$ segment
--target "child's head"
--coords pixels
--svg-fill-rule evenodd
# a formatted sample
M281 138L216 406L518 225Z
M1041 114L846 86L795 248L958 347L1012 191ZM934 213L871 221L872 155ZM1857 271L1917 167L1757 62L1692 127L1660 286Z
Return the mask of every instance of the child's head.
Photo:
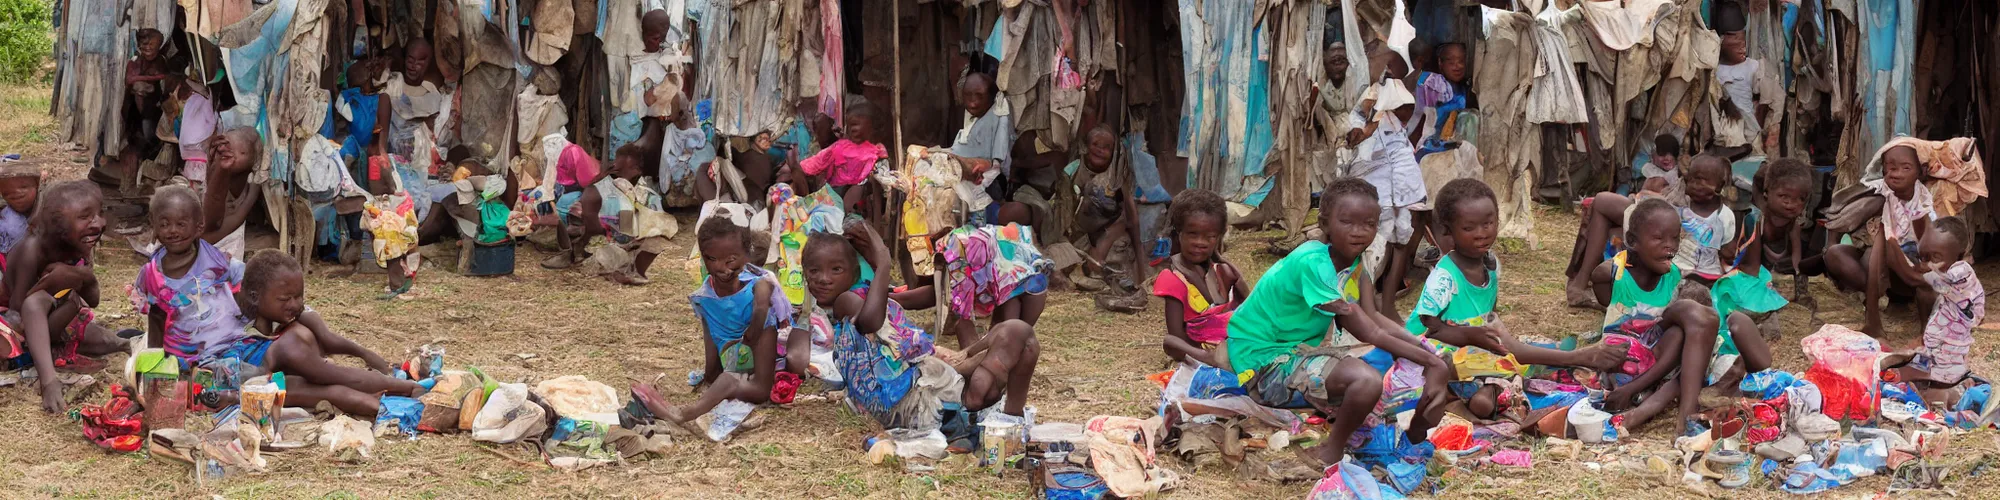
M1169 218L1179 252L1183 260L1197 264L1206 263L1219 251L1227 229L1227 212L1225 203L1216 193L1202 189L1187 189L1174 196L1170 206Z
M415 38L409 42L405 49L403 64L403 77L408 81L420 81L432 63L433 49L429 41L423 38Z
M41 182L41 173L39 167L24 161L7 163L0 167L0 200L4 200L8 207L18 214L29 214L33 212L39 197L38 195Z
M267 249L256 252L245 265L242 284L240 289L256 317L282 324L288 324L296 320L304 311L304 274L297 260L280 251Z
M802 259L805 265L806 284L808 291L821 306L830 308L841 294L851 289L859 279L859 265L858 254L851 244L840 235L823 232L809 233L808 239L802 249Z
M635 180L644 175L642 158L645 152L643 147L633 144L628 144L615 149L615 154L609 174L615 177L626 180Z
M994 103L994 99L996 88L990 76L982 72L973 71L961 79L958 89L960 99L966 112L975 117L983 117L991 108Z
M697 232L697 243L703 265L709 276L727 278L736 276L749 261L747 254L748 246L747 229L721 217L714 217L702 223Z
M1445 225L1446 233L1454 243L1454 252L1471 257L1484 257L1497 237L1498 217L1496 196L1490 187L1480 180L1469 178L1451 180L1440 189L1437 200L1436 214Z
M1628 263L1641 267L1655 274L1665 274L1671 270L1674 256L1678 249L1682 228L1678 211L1670 203L1658 198L1649 198L1639 202L1633 207L1626 220L1626 243L1629 250Z
M1654 150L1652 154L1651 161L1654 165L1664 170L1670 170L1675 169L1680 151L1680 142L1674 135L1662 134L1655 138Z
M1694 158L1684 174L1685 192L1691 203L1703 203L1715 200L1719 197L1723 188L1728 185L1729 166L1725 158L1705 153Z
M347 85L361 90L363 94L374 94L378 92L376 81L384 65L379 59L371 58L352 62L346 69L345 76Z
M1435 50L1436 65L1438 72L1451 82L1464 83L1466 78L1468 65L1466 48L1464 44L1453 42L1438 45Z
M42 197L30 220L30 233L51 238L74 252L87 253L93 251L107 222L102 215L101 193L96 185L88 181L79 180L58 184L51 188L47 197Z
M1322 58L1323 72L1330 83L1336 87L1344 84L1347 72L1351 64L1343 42L1334 42L1329 44L1323 49Z
M1964 219L1956 216L1939 217L1931 223L1927 232L1918 242L1918 254L1931 271L1942 271L1954 263L1964 259L1968 252L1973 241L1974 234Z
M1805 211L1805 201L1811 186L1811 169L1805 162L1792 158L1782 158L1768 163L1757 175L1753 183L1764 205L1764 211L1775 220L1783 220L1788 221L1797 219Z
M869 103L859 103L849 107L846 112L846 123L844 129L844 138L854 142L863 143L877 143L876 127L880 124L881 112L877 107Z
M641 29L645 52L652 53L660 51L668 33L671 18L664 9L653 9L644 13L641 19Z
M240 127L212 135L208 142L207 151L210 163L227 172L248 172L260 156L261 138L252 127Z
M1088 131L1087 136L1088 140L1085 160L1085 164L1094 172L1101 173L1109 169L1117 143L1117 137L1108 124L1100 123Z
M157 240L171 254L185 254L205 230L198 197L193 190L185 186L174 185L160 188L154 194L148 205L149 224Z
M808 130L814 144L821 148L831 145L835 140L836 121L832 117L814 110L808 123Z
M762 265L768 261L771 239L768 233L752 231L745 231L746 255L750 264Z
M140 59L146 61L151 61L157 58L164 43L164 37L160 31L150 28L139 30L136 36L138 45L137 51Z
M1321 195L1320 204L1320 221L1323 234L1322 239L1336 257L1346 260L1359 257L1374 240L1379 224L1379 193L1375 186L1357 177L1339 177L1329 184Z
M1920 160L1915 149L1906 145L1900 145L1889 149L1882 154L1881 160L1885 184L1900 198L1907 200L1912 194L1914 187L1921 177L1920 168Z

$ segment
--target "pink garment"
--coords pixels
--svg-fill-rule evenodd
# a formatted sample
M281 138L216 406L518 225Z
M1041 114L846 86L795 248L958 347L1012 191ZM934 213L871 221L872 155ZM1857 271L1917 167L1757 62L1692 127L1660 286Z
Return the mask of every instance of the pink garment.
M849 139L841 139L825 149L801 162L801 166L806 174L823 177L833 186L842 187L855 185L864 182L876 162L888 158L888 154L884 146L879 144L855 142Z
M563 148L557 163L557 181L559 185L575 188L579 188L595 180L600 173L598 161L585 152L579 145L570 144Z
M207 160L205 142L212 136L216 126L217 116L212 104L207 97L195 92L189 96L183 106L177 135L179 150L182 158L191 162L198 160L205 166Z
M1972 329L1984 319L1985 292L1971 264L1958 260L1942 271L1930 271L1923 276L1938 295L1923 334L1924 352L1929 358L1929 374L1933 379L1941 381L1958 381L1968 373L1971 346L1974 340Z
M1494 453L1491 457L1491 462L1498 464L1526 468L1531 468L1533 464L1532 456L1530 452L1522 450L1505 450Z
M818 106L821 113L834 118L836 126L844 125L842 98L846 93L843 86L844 76L844 54L842 33L843 29L838 0L821 0L820 5L823 46L821 57Z

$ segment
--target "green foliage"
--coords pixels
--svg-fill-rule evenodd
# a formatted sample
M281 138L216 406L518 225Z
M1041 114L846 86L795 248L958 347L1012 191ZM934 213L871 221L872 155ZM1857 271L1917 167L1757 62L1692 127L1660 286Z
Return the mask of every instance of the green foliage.
M51 55L53 40L51 24L51 5L49 0L0 0L0 82L19 83L34 77Z

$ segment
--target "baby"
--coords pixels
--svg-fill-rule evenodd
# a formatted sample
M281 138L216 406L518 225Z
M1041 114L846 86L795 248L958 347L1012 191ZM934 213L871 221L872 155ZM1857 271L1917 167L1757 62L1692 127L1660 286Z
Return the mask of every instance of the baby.
M1962 218L1948 216L1937 219L1918 244L1919 262L1890 256L1887 267L1901 280L1926 282L1930 288L1919 291L1920 301L1932 303L1929 319L1924 328L1921 347L1889 356L1884 361L1884 366L1901 367L1902 379L1919 382L1925 390L1925 401L1952 403L1940 391L1957 385L1970 377L1969 358L1974 340L1972 329L1984 320L1986 294L1968 258L1974 234Z

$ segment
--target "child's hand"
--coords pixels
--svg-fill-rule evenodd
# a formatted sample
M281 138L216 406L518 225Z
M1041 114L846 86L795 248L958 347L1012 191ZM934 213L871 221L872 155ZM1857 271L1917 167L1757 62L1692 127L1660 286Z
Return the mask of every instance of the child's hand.
M66 290L71 290L83 287L95 280L93 269L88 262L75 265L57 263L49 265L43 275L32 288L36 290L47 291L53 294Z
M64 384L52 378L39 381L40 385L43 409L47 412L53 414L62 414L65 410L65 404L63 396Z
M878 265L889 260L889 250L872 226L862 219L849 219L844 226L843 233L853 246L865 256L872 265Z
M1479 347L1495 354L1503 356L1508 355L1503 336L1497 328L1489 326L1475 329L1470 338L1470 344L1475 347Z

